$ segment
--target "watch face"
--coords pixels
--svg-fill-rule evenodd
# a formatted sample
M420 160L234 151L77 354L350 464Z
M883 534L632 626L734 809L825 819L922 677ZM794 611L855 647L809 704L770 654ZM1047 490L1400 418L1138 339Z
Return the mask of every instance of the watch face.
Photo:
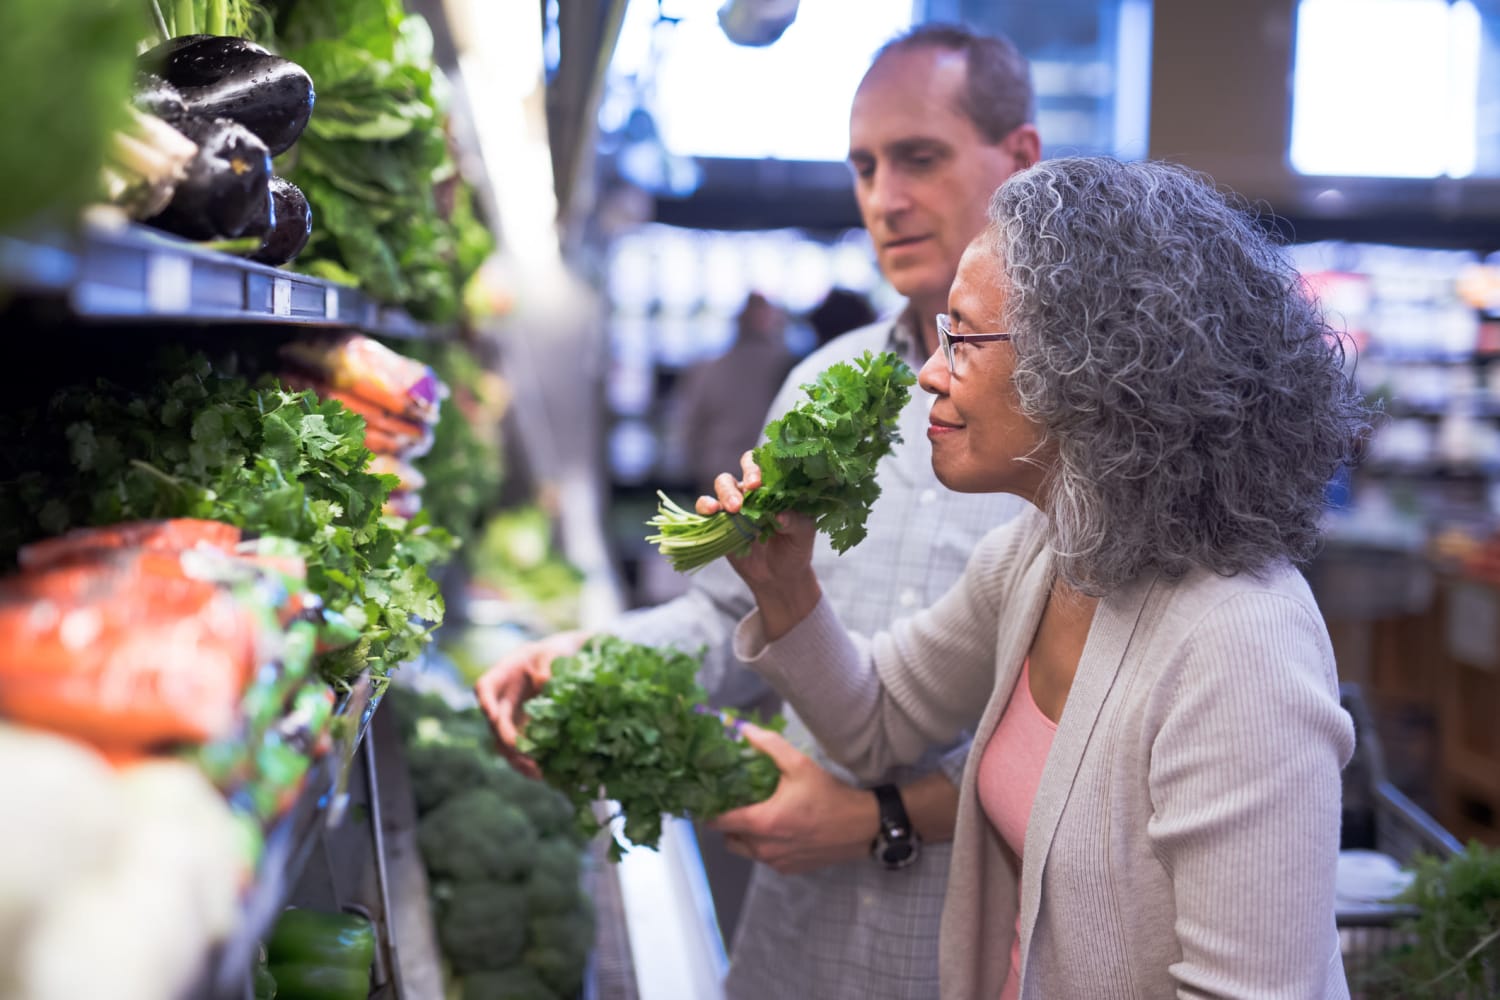
M884 830L872 845L872 855L875 860L886 868L893 870L903 868L915 862L918 858L920 841L913 835L903 834L894 838Z
M888 843L882 852L883 859L886 864L897 867L902 866L914 859L915 850L911 842Z

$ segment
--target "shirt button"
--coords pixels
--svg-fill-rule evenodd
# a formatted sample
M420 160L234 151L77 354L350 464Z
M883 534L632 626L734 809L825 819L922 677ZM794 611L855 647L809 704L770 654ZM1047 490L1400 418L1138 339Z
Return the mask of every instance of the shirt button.
M930 505L936 501L938 495L936 490L932 489L926 489L919 495L919 502L923 505Z
M906 589L901 592L898 599L902 607L913 607L917 605L919 598L915 590L911 589Z

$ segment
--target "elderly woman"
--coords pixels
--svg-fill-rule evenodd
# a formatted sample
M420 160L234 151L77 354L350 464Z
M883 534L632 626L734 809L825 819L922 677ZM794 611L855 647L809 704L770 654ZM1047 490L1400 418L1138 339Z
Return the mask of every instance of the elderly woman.
M975 736L964 779L942 930L942 996L956 998L1346 997L1333 909L1342 768L1353 748L1352 724L1339 705L1334 658L1320 612L1295 564L1314 552L1325 485L1368 426L1368 413L1343 372L1344 351L1280 254L1247 218L1196 175L1170 165L1076 158L1047 161L1009 179L992 198L990 227L967 248L940 325L942 347L921 369L920 385L934 396L929 429L935 474L952 490L1018 494L1036 508L983 540L960 583L934 606L869 639L845 633L810 570L811 522L785 516L779 534L734 563L759 605L740 625L736 649L794 705L825 746L858 774L873 776L969 729ZM723 474L698 510L736 509L759 475L747 457L742 479Z

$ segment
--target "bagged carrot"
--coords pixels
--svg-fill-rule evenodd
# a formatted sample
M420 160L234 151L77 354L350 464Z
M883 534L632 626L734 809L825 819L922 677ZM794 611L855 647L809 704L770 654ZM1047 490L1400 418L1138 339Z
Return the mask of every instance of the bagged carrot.
M18 549L17 560L22 569L40 569L81 551L100 549L141 549L163 551L180 551L203 545L226 552L232 551L241 538L239 527L223 522L192 518L178 518L127 522L97 527L75 529L63 535L30 543Z
M448 394L447 388L429 366L402 355L363 335L347 334L335 340L307 340L288 343L281 350L282 357L302 371L326 381L334 389L341 390L407 419L429 424L436 423L440 404Z

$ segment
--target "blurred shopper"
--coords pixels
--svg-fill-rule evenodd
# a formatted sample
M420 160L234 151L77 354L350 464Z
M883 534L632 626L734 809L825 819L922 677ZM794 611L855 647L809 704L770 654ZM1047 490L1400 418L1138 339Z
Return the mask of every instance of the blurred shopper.
M725 830L733 849L758 861L734 936L726 992L734 1000L785 998L828 1000L926 1000L937 993L937 937L966 744L956 732L950 744L861 780L832 763L792 713L785 738L767 736L763 742L784 770L774 797L737 814L735 827ZM909 302L897 317L837 338L799 363L770 409L777 416L801 397L799 387L829 365L872 350L893 349L917 366L938 347L937 324L964 247L985 226L988 200L1001 181L1041 158L1028 65L1010 42L951 26L923 24L880 50L856 92L851 111L849 156L855 194L884 276ZM839 557L821 540L813 557L824 588L846 625L871 632L936 599L955 582L975 545L988 530L1020 513L1020 500L995 494L966 496L944 490L933 474L926 441L927 402L917 393L902 415L903 441L877 469L882 494L872 510L866 541ZM730 639L736 622L753 607L752 596L722 560L694 574L690 592L662 606L632 613L608 630L635 641L707 650L701 680L718 704L749 704L768 694L764 683L734 658ZM586 637L571 632L535 643L496 664L477 684L477 694L503 745L513 748L525 703L547 676L552 657L572 653ZM535 774L535 764L508 750L518 767Z
M1351 455L1371 416L1343 368L1345 350L1276 246L1204 178L1171 164L1076 158L1048 161L1007 181L992 202L992 226L966 250L940 327L945 340L920 372L931 396L931 464L944 485L968 493L1006 492L1035 506L981 541L960 583L932 606L868 640L852 640L835 601L820 599L811 518L791 516L780 534L732 562L756 595L759 609L739 625L735 648L796 708L825 748L861 777L875 780L965 730L976 734L963 790L941 938L944 998L1348 997L1333 911L1341 816L1341 770L1353 751L1353 725L1340 705L1333 651L1320 611L1295 563L1311 559L1318 541L1326 481ZM698 511L737 510L743 494L727 473ZM744 489L758 485L758 471L746 461Z
M787 313L760 293L750 293L737 318L735 340L724 354L690 367L681 377L669 407L670 425L674 430L674 450L680 457L682 467L696 485L710 482L716 473L736 465L742 453L758 444L766 412L795 361L785 343Z
M818 348L823 346L836 337L875 322L877 314L867 298L860 293L841 287L833 287L808 315L808 321L815 333ZM735 461L714 471L716 473L726 467L732 468L738 461L737 455Z

